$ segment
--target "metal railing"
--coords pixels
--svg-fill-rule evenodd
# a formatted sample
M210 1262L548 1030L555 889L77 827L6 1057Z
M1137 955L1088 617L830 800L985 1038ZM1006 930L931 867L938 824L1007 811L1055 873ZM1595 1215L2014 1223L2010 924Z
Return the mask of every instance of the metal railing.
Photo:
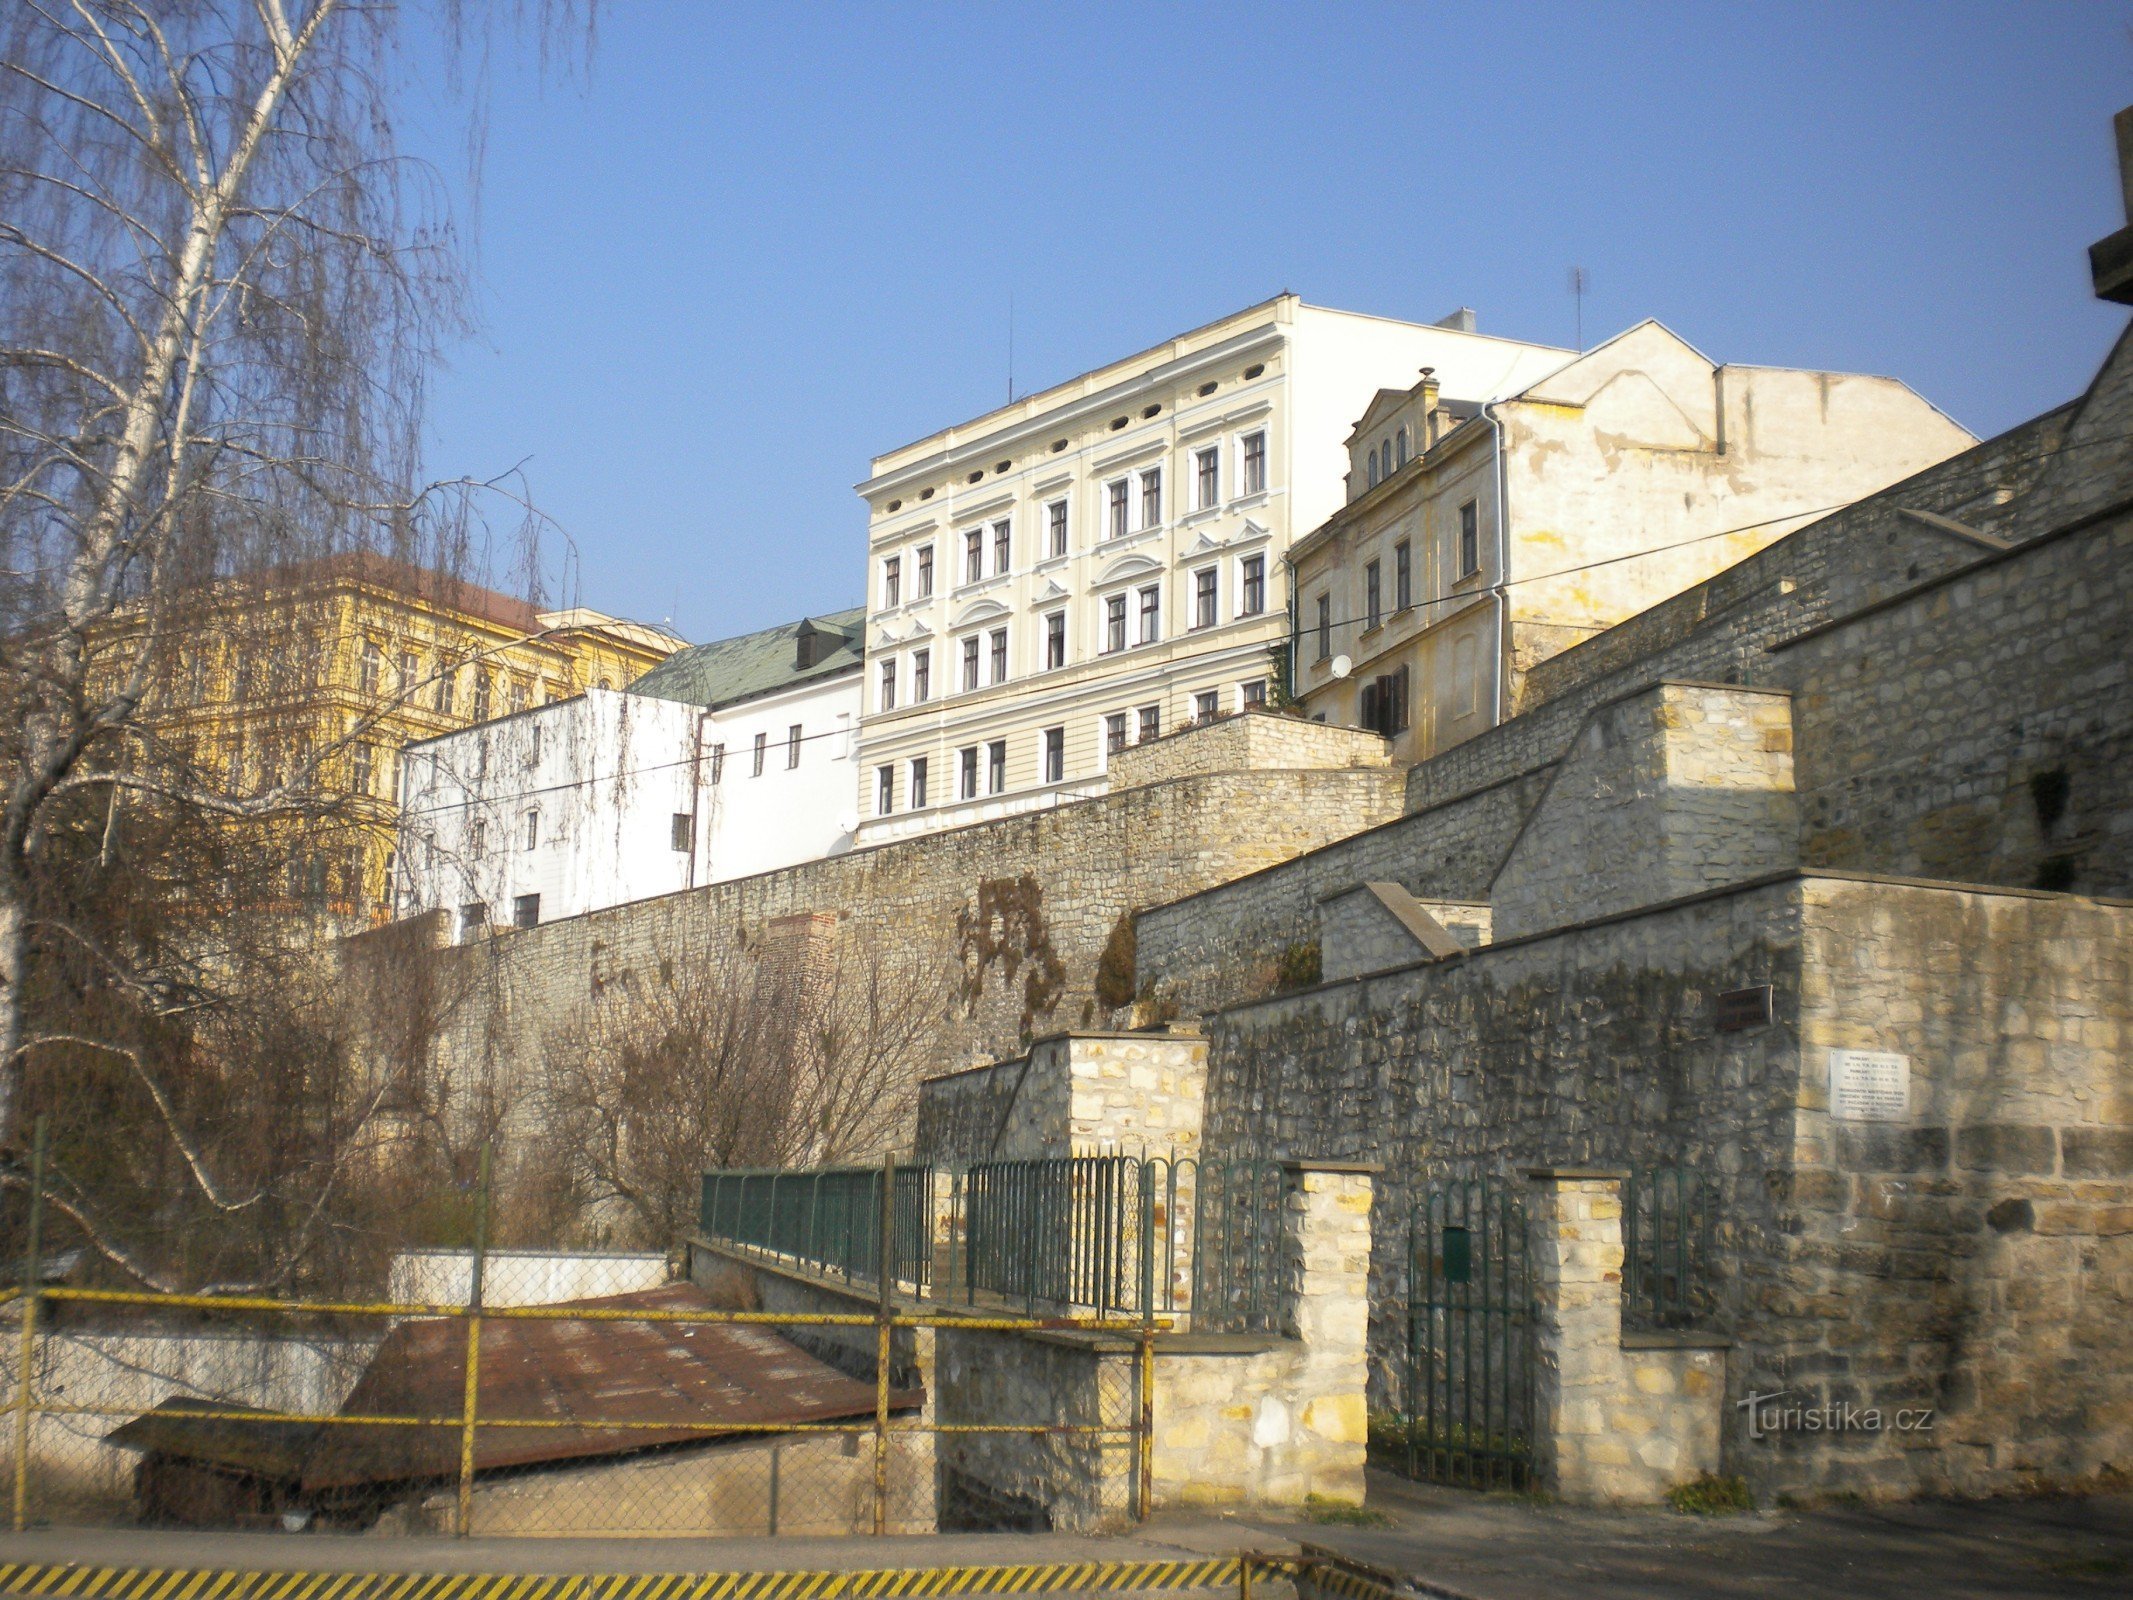
M1623 1189L1624 1327L1647 1330L1690 1327L1708 1319L1716 1308L1710 1274L1716 1193L1714 1183L1704 1174L1688 1168L1657 1168L1632 1171Z
M1268 1332L1276 1320L1283 1169L1278 1162L1103 1153L975 1163L964 1168L906 1167L897 1169L894 1278L918 1297L977 1304L982 1297L1046 1315L1187 1318L1196 1331ZM748 1171L706 1173L701 1222L706 1238L777 1256L826 1275L873 1282L879 1171Z
M848 1281L877 1282L884 1229L881 1224L882 1168L744 1169L707 1172L702 1179L701 1227L710 1236L792 1260L795 1264ZM933 1168L907 1165L895 1167L890 1238L892 1281L909 1284L922 1296L930 1282L933 1260L931 1217Z

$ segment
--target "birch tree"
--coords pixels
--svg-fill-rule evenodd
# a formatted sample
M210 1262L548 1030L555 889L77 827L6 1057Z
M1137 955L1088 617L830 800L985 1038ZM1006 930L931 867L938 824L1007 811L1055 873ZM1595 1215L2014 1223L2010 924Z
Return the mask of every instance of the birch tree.
M277 1198L218 1170L175 1082L179 1065L248 1014L229 992L242 963L186 939L129 937L159 910L135 883L127 918L101 918L94 831L105 828L104 869L129 807L154 820L138 834L174 847L189 824L314 819L330 807L317 778L343 752L331 742L289 753L266 781L240 782L159 738L153 711L206 614L227 615L228 585L266 584L324 558L362 551L452 570L494 529L490 485L454 478L424 482L419 452L424 384L443 346L467 328L461 240L438 175L403 152L394 116L408 51L441 38L476 66L493 33L582 45L588 20L565 0L400 6L359 0L12 0L0 22L0 1143L20 1154L24 1074L33 1062L128 1078L172 1147L176 1175L219 1215ZM221 938L231 867L220 886L172 881L163 910ZM98 1025L109 1005L80 1003L89 989L127 1002L125 1024Z

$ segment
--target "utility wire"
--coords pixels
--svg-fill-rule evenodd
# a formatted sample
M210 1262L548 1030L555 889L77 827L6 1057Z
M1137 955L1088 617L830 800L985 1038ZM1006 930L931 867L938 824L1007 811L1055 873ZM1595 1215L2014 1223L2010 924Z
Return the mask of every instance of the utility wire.
M1482 594L1549 581L1802 518L1822 518L1863 502L1849 501L1823 507L1803 509L1661 545L1478 588L1466 593L1417 602L1404 609L1412 610L1448 606L1465 606ZM400 807L400 816L419 816L466 810L477 804L501 805L554 793L567 792L638 775L710 764L709 750L700 757L620 768L613 773L519 791L493 801L479 802L470 799L455 804L424 807ZM2133 431L2064 444L2023 457L2023 462L2042 462L2080 450L2133 441ZM802 744L820 739L856 738L858 728L801 735ZM1317 624L1300 622L1286 640L1290 645L1317 631ZM1349 628L1367 624L1367 618L1329 618L1328 627ZM766 774L770 771L769 758L790 744L790 740L765 743ZM752 759L752 744L735 757ZM1603 631L1616 624L1593 624L1594 631ZM1553 623L1549 626L1588 626L1583 624ZM474 724L464 733L484 725Z

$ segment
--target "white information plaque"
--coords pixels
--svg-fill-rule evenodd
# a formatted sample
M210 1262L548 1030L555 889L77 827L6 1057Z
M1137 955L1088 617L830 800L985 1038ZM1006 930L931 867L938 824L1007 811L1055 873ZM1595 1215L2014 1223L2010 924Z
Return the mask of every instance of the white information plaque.
M1829 1051L1829 1103L1831 1115L1840 1119L1875 1121L1903 1120L1909 1116L1909 1058L1896 1053L1833 1049Z

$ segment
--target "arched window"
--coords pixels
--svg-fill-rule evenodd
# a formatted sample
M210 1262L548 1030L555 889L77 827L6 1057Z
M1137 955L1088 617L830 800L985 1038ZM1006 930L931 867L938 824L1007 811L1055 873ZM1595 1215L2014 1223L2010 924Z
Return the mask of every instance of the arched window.
M1409 458L1409 436L1408 429L1403 425L1397 432L1397 460L1399 465L1404 467Z
M1368 455L1367 482L1368 487L1375 487L1380 480L1380 466L1378 450L1373 446Z

